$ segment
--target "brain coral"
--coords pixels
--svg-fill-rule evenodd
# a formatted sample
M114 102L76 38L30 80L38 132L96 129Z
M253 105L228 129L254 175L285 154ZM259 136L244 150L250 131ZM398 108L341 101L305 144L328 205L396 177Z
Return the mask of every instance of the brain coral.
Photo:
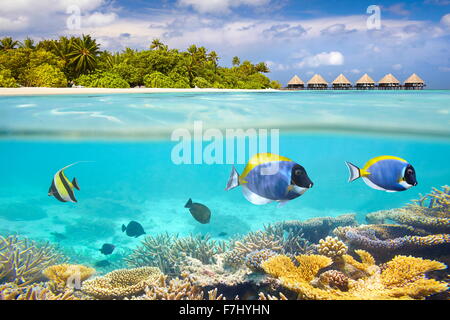
M119 299L143 293L147 285L156 282L162 274L158 268L154 267L140 267L142 268L126 269L121 269L113 271L101 277L90 280L84 281L81 290L85 293L98 299Z

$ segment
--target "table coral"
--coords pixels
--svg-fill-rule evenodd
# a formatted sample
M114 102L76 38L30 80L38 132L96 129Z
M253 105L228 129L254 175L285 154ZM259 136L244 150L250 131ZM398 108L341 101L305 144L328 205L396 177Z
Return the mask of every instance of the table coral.
M61 264L50 266L43 270L43 274L48 278L58 291L67 287L71 287L75 286L78 290L80 284L84 281L90 277L96 272L95 269L81 265Z
M140 267L142 268L126 269L121 269L110 272L104 276L89 280L83 282L81 290L86 294L94 297L98 299L120 299L141 294L148 285L156 282L162 274L158 268L152 267Z
M65 261L66 259L57 249L48 243L40 243L24 238L20 238L15 235L4 237L0 236L0 283L10 282L14 282L21 286L25 286L41 279L43 270L49 266Z
M447 283L425 278L425 272L447 268L444 264L436 261L402 256L397 256L382 268L376 266L373 257L368 253L362 250L358 252L363 262L356 261L348 255L344 255L347 262L367 272L367 276L357 279L348 279L347 291L330 287L326 288L316 284L320 283L320 276L319 271L331 263L331 259L324 256L302 256L296 257L299 264L297 268L288 256L276 256L263 263L263 269L270 275L279 279L284 287L296 293L299 299L324 300L374 300L397 299L422 299L430 295L446 291Z

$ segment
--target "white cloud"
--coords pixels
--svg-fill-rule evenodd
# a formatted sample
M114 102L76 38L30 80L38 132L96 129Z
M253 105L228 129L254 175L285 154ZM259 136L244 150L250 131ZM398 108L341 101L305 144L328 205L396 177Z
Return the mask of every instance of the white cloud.
M283 71L290 70L290 66L284 64L271 61L267 61L265 62L269 69L269 70L274 71Z
M230 13L231 9L236 8L241 6L258 7L263 6L269 4L270 0L178 0L178 4L181 6L194 8L193 9L200 13L210 13L214 14L221 13Z
M105 14L98 12L94 12L93 14L82 17L81 23L84 28L84 26L89 27L97 27L111 24L115 21L117 17L116 13L109 13Z
M403 66L401 65L403 64L394 64L393 66L392 64L392 69L397 70L401 70Z
M305 58L300 62L296 66L300 68L307 67L331 66L343 65L345 60L343 54L340 52L336 51L332 51L330 52L324 52L311 56Z
M450 13L448 14L447 14L442 17L440 22L442 22L440 23L446 27L450 27Z

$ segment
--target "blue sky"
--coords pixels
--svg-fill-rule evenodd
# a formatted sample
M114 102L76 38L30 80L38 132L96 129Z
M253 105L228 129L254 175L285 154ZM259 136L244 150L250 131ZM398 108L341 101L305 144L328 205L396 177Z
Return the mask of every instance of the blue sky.
M450 0L387 1L311 0L166 0L159 1L93 0L3 0L0 9L0 36L12 36L19 39L29 36L37 40L44 38L54 38L64 35L88 33L97 38L105 49L118 51L128 47L139 49L147 48L152 39L157 37L173 48L184 49L193 43L218 52L221 58L220 65L229 66L234 55L257 62L266 61L272 71L269 76L285 84L296 73L305 81L318 71L330 82L342 72L353 82L367 72L377 81L386 73L393 73L401 82L415 71L428 83L430 88L450 88ZM373 29L366 21L374 21L366 11L370 5L376 5L380 10L380 29ZM67 22L71 14L78 10L80 14L80 25L69 28Z

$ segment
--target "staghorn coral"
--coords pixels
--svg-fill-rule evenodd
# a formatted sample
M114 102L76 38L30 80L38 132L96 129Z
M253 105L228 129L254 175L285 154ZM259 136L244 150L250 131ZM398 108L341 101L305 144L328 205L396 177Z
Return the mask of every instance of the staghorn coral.
M317 272L330 264L332 260L324 256L302 256L296 257L300 264L297 268L288 256L276 256L263 263L263 269L272 276L278 278L284 287L296 293L299 299L324 300L374 300L397 299L422 299L433 294L444 292L447 288L447 283L425 278L425 272L446 268L446 266L439 262L411 257L399 256L395 258L383 268L376 266L373 257L368 253L362 250L358 252L363 262L356 261L348 255L344 255L346 262L366 272L366 276L356 279L348 278L347 292L338 287L324 286L323 282L327 272L319 276ZM344 272L340 277L344 278ZM328 264L325 259L329 259Z
M335 217L328 217L314 218L303 221L296 220L277 223L277 225L280 225L283 230L297 234L302 234L302 237L311 242L315 243L331 234L334 229L340 226L354 226L358 224L355 218L355 214L346 214Z
M0 236L0 283L10 282L14 282L20 286L25 286L41 279L42 275L42 270L51 265L65 261L66 259L56 248L48 243L40 243L24 238L20 238L14 234L6 237Z
M218 242L211 240L208 235L204 236L200 235L180 238L176 235L170 235L167 233L155 236L147 236L142 242L141 246L137 247L129 256L124 259L130 267L152 266L157 267L165 274L172 275L179 275L182 266L186 257L191 257L198 259L204 263L214 263L215 255L224 252L226 247L224 242Z
M346 253L348 248L347 247L343 242L338 240L339 239L332 237L328 236L324 239L321 239L319 242L318 249L318 253L325 256L329 257L333 259L340 257Z
M7 283L3 285L0 285L0 300L78 300L78 298L74 296L72 291L68 290L63 292L59 294L55 294L48 288L40 284L35 284L22 287L17 286L17 284L13 283Z
M141 268L127 269L121 269L110 272L104 276L89 280L84 281L81 290L86 294L94 297L98 299L119 299L136 295L142 293L148 285L156 282L162 274L158 268L152 267L139 267Z
M258 300L288 300L286 296L281 293L279 293L279 298L278 298L275 296L268 294L267 295L262 292L261 292L258 294L259 298Z
M245 258L245 263L248 268L253 271L258 272L263 271L261 267L261 264L265 261L274 256L278 254L273 251L268 249L265 249L261 250L257 250L249 253Z
M60 264L51 266L43 270L43 274L48 278L56 290L58 291L67 287L74 287L78 289L81 283L90 277L96 272L95 269L87 267L82 265Z

